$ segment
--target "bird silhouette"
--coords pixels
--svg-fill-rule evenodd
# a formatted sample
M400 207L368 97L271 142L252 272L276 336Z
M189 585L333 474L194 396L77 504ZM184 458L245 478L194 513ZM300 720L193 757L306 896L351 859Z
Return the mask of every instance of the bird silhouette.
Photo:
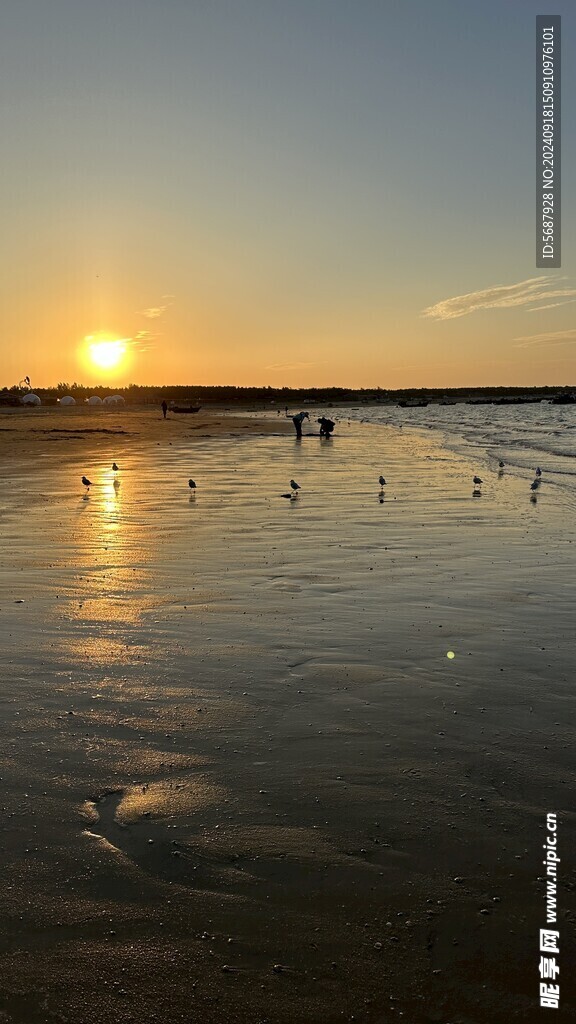
M112 469L114 472L118 472L119 470L119 468L115 461L112 465Z
M542 471L540 467L537 467L535 473L537 477L541 477L542 473Z
M194 480L193 479L189 479L189 487L193 490L197 489L196 488L196 484Z
M83 484L86 488L88 488L93 485L92 484L92 483L84 474L81 479Z
M290 485L292 489L293 492L295 492L302 488L300 486L295 480L291 479L290 481Z
M540 485L540 481L539 479L535 479L530 486L532 491L536 491L539 487Z
M482 479L477 476L474 476L473 481L473 482L475 485L479 485L483 483Z
M384 487L386 485L386 481L384 477L381 474L379 478L379 483L381 487Z
M499 461L499 468L502 469L504 468L505 464L503 461Z

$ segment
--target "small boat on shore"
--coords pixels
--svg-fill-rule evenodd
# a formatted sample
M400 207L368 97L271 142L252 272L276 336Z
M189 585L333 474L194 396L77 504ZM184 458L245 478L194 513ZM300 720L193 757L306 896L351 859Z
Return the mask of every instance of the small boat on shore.
M178 406L174 406L169 410L174 413L189 414L194 414L200 411L201 407L196 407L188 406L190 407Z

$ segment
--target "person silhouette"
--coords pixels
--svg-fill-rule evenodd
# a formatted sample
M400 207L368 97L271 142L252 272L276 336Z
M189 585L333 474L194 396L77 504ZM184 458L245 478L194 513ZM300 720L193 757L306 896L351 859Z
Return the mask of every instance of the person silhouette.
M335 427L334 421L324 417L320 417L317 422L320 424L320 437L324 436L329 439Z
M163 418L166 419L167 415L168 406L165 400L163 400L161 406L163 414Z
M301 412L291 417L295 427L297 440L298 439L302 438L302 423L305 418L309 420L309 416L308 412Z

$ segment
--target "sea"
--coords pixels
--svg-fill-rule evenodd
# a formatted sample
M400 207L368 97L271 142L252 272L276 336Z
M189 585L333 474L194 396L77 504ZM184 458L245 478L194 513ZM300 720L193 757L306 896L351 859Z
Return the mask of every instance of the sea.
M319 415L327 415L337 423L335 437L344 424L386 425L421 433L432 431L442 447L465 457L475 466L496 469L500 460L505 463L507 473L516 474L524 478L530 477L539 466L549 483L572 491L576 489L576 405L554 405L545 401L538 403L501 405L457 403L453 405L430 404L424 407L402 407L389 405L330 406L307 406L313 428Z

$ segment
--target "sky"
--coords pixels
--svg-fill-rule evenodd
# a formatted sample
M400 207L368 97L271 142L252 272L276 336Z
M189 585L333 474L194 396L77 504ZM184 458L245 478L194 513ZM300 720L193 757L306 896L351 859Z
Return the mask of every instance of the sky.
M0 249L0 387L14 385L27 374L38 388L74 381L118 387L131 383L392 388L576 384L576 209L574 96L576 92L576 9L570 0L268 0L4 0L0 38L0 132L2 137L4 208ZM538 271L535 255L535 17L547 13L562 15L562 268Z

